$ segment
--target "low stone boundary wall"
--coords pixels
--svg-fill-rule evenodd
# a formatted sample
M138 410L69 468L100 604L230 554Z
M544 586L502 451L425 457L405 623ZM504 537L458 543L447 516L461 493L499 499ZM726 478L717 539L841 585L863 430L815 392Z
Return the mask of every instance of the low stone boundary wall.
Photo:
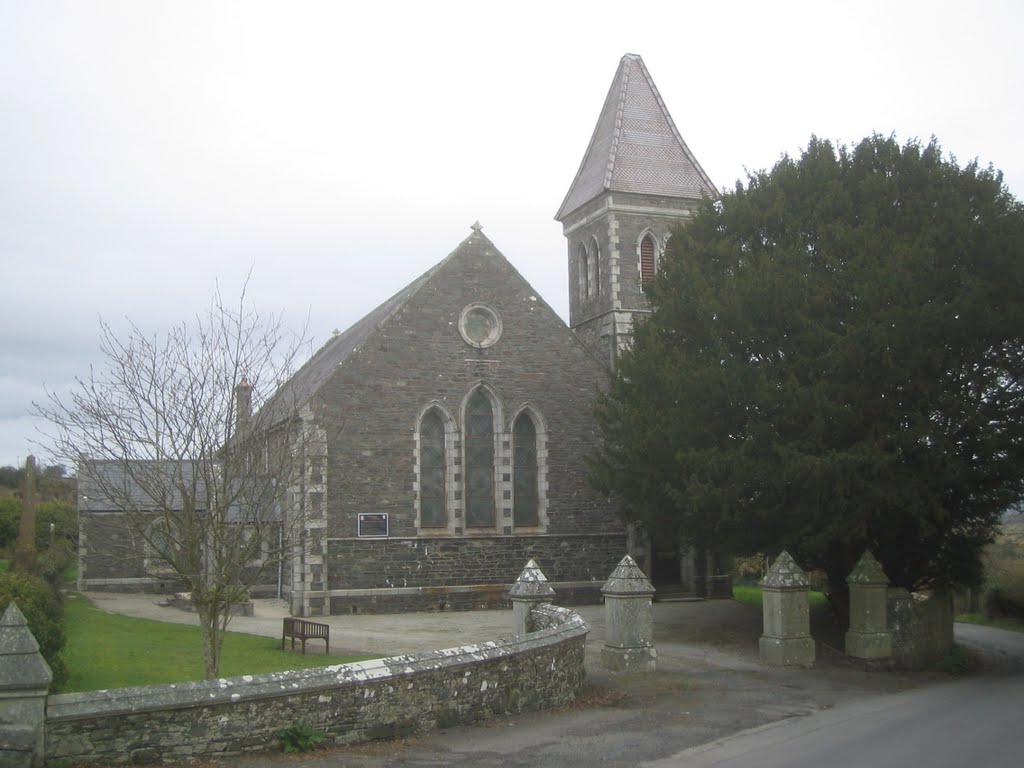
M112 764L151 762L276 749L278 731L303 722L327 735L328 741L338 744L383 738L470 722L493 716L560 706L574 700L584 681L584 646L590 626L574 611L546 604L533 608L531 619L538 631L476 645L315 669L171 685L130 688L49 696L45 729L47 760Z
M950 653L954 645L953 628L954 621L953 604L950 596L944 593L928 594L912 594L901 588L889 588L888 593L887 620L892 632L893 660L895 665L902 668L919 669L935 663Z

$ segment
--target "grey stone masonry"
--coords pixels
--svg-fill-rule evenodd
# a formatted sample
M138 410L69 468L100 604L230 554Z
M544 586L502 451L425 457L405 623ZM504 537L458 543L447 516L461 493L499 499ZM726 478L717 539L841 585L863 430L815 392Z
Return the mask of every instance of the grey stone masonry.
M847 655L864 659L882 659L892 657L892 637L887 628L887 601L888 579L881 565L874 557L870 551L866 550L847 579L850 593L850 626L845 637L845 651Z
M46 698L52 675L50 668L39 652L38 644L16 604L11 602L0 620L0 765L13 768L42 766L44 762L45 734L44 722Z
M893 663L897 668L916 669L924 668L948 655L954 645L953 628L953 609L952 600L948 594L911 593L902 588L888 588L887 593L887 625L892 635Z
M653 642L652 598L656 590L631 556L626 555L619 563L602 588L605 604L606 634L605 644L601 652L602 666L614 671L655 671L657 654Z
M534 630L530 625L531 610L540 604L553 602L555 593L540 568L534 560L530 559L522 572L508 593L512 604L514 630L516 634L526 634Z
M759 641L760 659L765 663L782 666L812 666L815 660L815 643L809 632L809 608L808 603L809 581L805 573L787 552L783 550L761 582L763 607L763 634Z
M280 729L303 722L325 734L328 743L336 745L401 736L473 722L490 717L564 706L574 700L584 684L584 654L589 625L571 610L546 604L535 609L532 624L538 629L530 634L430 652L319 668L157 686L104 690L50 696L47 714L47 758L51 765L82 764L113 765L181 761L213 756L217 758L276 748Z

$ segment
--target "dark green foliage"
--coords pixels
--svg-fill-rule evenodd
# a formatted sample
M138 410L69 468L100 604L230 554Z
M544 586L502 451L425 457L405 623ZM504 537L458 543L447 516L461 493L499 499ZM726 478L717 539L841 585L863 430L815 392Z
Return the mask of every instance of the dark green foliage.
M21 500L12 496L0 497L0 548L13 547L18 534L21 512Z
M287 753L302 752L308 752L314 750L325 738L324 734L305 723L299 723L281 731L276 734L282 746L283 751Z
M657 535L745 552L790 550L805 569L824 569L834 593L842 595L847 575L866 547L872 548L894 584L910 588L977 583L981 548L991 540L1000 512L1024 494L1024 210L1003 186L1000 174L972 163L961 169L933 141L925 146L874 136L849 149L813 139L800 159L783 158L771 171L753 175L717 202L709 201L686 228L675 231L652 292L653 315L636 329L633 350L623 355L610 390L596 408L604 443L591 463L595 485L620 497L630 518L642 521Z
M38 553L32 572L56 587L62 583L68 570L75 563L78 538L77 512L74 505L68 501L52 500L38 503L36 510L36 546ZM21 499L13 497L0 497L0 548L13 549L17 538L22 506Z
M53 673L53 689L57 689L67 677L67 671L61 653L65 643L62 607L57 595L46 582L36 577L12 572L1 572L0 577L0 613L4 612L12 600L18 605L39 645L41 653L48 663Z
M41 552L51 547L72 550L77 547L78 535L78 527L77 512L73 504L63 501L47 501L38 504L36 511L36 541L37 549ZM53 530L49 529L53 523Z

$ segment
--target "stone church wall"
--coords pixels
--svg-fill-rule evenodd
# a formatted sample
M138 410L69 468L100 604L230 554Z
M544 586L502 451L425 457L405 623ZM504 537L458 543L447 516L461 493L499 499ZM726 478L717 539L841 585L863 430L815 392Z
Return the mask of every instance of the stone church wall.
M520 537L426 538L409 537L380 540L338 539L328 541L328 571L331 580L330 613L387 612L406 610L457 610L509 607L508 584L514 582L526 560L534 559L557 590L560 604L599 603L601 585L627 550L625 535L591 534L570 534Z
M133 528L136 522L117 512L79 511L79 551L77 589L104 592L138 592L158 594L168 594L183 591L188 587L168 569L148 569L144 542L138 531ZM279 588L277 583L278 567L264 568L245 574L249 587L249 594L254 597L277 596Z
M96 591L141 592L164 594L180 591L183 585L170 573L163 574L147 572L143 541L140 536L132 530L124 516L115 512L79 512L79 555L78 588Z

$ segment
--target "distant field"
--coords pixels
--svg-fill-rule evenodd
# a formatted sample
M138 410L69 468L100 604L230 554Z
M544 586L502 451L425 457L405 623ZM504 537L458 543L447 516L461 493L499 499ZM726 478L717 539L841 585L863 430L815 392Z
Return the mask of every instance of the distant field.
M121 687L163 684L203 679L202 645L198 627L108 614L95 608L88 599L76 593L68 593L65 603L67 641L64 656L70 671L69 681L61 692L72 692ZM302 655L297 652L280 650L280 639L228 632L224 639L221 674L225 677L316 667L366 659L373 656L344 656Z

